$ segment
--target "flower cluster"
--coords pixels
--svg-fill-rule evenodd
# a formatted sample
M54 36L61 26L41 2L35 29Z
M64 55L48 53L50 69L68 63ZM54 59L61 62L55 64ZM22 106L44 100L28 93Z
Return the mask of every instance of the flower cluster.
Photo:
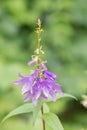
M55 100L56 102L56 92L61 93L62 93L62 88L61 90L60 84L56 83L56 81L55 81L57 77L56 75L48 71L47 70L47 66L46 68L45 64L41 64L42 70L41 74L39 74L39 70L38 69L34 71L34 73L25 77L20 74L19 73L20 80L15 81L14 84L17 85L23 85L22 91L21 93L26 95L26 97L24 99L25 103L26 102L31 99L32 99L34 105L36 106L38 102L39 97L41 99L45 99L47 100L51 95L54 102ZM31 60L30 63L32 62Z

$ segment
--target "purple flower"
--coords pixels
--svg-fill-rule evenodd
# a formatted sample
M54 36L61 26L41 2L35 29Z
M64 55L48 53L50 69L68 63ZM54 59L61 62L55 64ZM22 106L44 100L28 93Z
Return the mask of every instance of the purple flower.
M41 99L45 99L45 100L49 99L50 95L51 96L53 101L56 101L56 92L61 93L62 93L62 90L59 83L58 85L55 80L56 80L57 76L51 72L47 71L48 70L43 70L42 73L42 77L39 77L39 71L37 70L35 70L34 73L25 77L20 74L19 75L20 80L15 81L14 84L17 85L23 85L23 87L21 93L21 94L25 94L26 95L24 99L24 102L26 102L30 100L31 98L34 105L35 106L37 105L39 97Z
M41 63L41 66L43 70L47 70L47 68L45 64Z
M30 60L32 61L28 62L29 67L30 66L35 63L35 60Z
M44 76L45 76L53 80L54 80L58 77L56 75L51 72L44 70L46 71L43 71Z
M23 87L21 93L24 94L28 91L30 90L32 93L32 86L34 82L38 75L38 70L35 70L34 73L25 77L20 74L19 73L20 80L15 81L14 84L17 85L23 85Z
M35 63L37 62L38 58L39 57L37 57L33 58L30 62L29 60L28 64L30 66Z

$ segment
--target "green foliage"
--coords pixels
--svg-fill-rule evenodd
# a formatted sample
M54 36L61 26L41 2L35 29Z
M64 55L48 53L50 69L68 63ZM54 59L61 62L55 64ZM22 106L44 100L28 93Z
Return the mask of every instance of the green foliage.
M13 116L25 113L33 112L33 118L35 123L36 121L36 120L41 109L43 103L44 102L40 100L38 103L37 107L34 107L33 103L28 103L21 106L13 110L6 116L4 118L2 121L3 122L9 118ZM68 97L76 99L74 96L67 94L59 94L61 95L57 95L57 99L63 98L64 97ZM44 103L44 113L50 112L49 111L49 110L48 106ZM48 100L48 102L51 101L53 100Z

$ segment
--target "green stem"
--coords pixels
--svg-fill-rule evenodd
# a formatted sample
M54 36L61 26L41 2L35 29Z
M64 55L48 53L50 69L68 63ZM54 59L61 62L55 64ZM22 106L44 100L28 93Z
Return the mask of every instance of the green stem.
M38 27L37 31L38 35L38 45L39 55L40 53L40 48L41 36L40 37L41 33L41 22L39 18L38 21Z
M40 54L40 48L41 36L41 22L39 18L38 21L38 26L37 30L38 38L38 62L37 60L39 73L40 75L40 58L39 60Z
M46 130L45 126L45 122L42 118L43 130ZM42 116L44 113L44 111L43 106L42 104L41 110Z
M38 56L40 56L40 51L41 47L40 49L41 36L42 29L41 28L41 22L39 18L38 20L38 27L37 31L38 37ZM38 57L38 65L39 75L40 77L40 61ZM45 122L42 118L43 130L47 130L45 128ZM43 106L42 104L41 110L42 116L44 113Z

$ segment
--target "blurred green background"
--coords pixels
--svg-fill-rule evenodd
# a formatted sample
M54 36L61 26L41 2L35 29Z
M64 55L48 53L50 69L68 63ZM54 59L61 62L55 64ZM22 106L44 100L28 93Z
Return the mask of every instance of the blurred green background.
M19 77L17 75L19 71L24 75L30 74L31 68L27 66L27 62L31 59L31 55L32 55L37 46L37 35L35 31L37 27L37 20L39 17L42 21L42 26L44 30L42 37L42 44L46 55L45 56L47 60L47 65L49 70L59 75L58 81L62 86L63 92L71 94L78 98L78 102L68 98L59 100L55 103L50 103L49 105L52 112L58 114L65 129L66 130L87 130L87 109L83 107L81 103L83 94L87 94L87 0L0 0L0 120L11 110L12 110L18 106L23 104L23 97L20 93L21 87L16 87L11 83ZM40 121L37 119L37 127L32 129L32 113L28 114L25 114L14 117L8 120L1 126L0 130L28 130L41 129ZM52 130L49 127L48 130Z

